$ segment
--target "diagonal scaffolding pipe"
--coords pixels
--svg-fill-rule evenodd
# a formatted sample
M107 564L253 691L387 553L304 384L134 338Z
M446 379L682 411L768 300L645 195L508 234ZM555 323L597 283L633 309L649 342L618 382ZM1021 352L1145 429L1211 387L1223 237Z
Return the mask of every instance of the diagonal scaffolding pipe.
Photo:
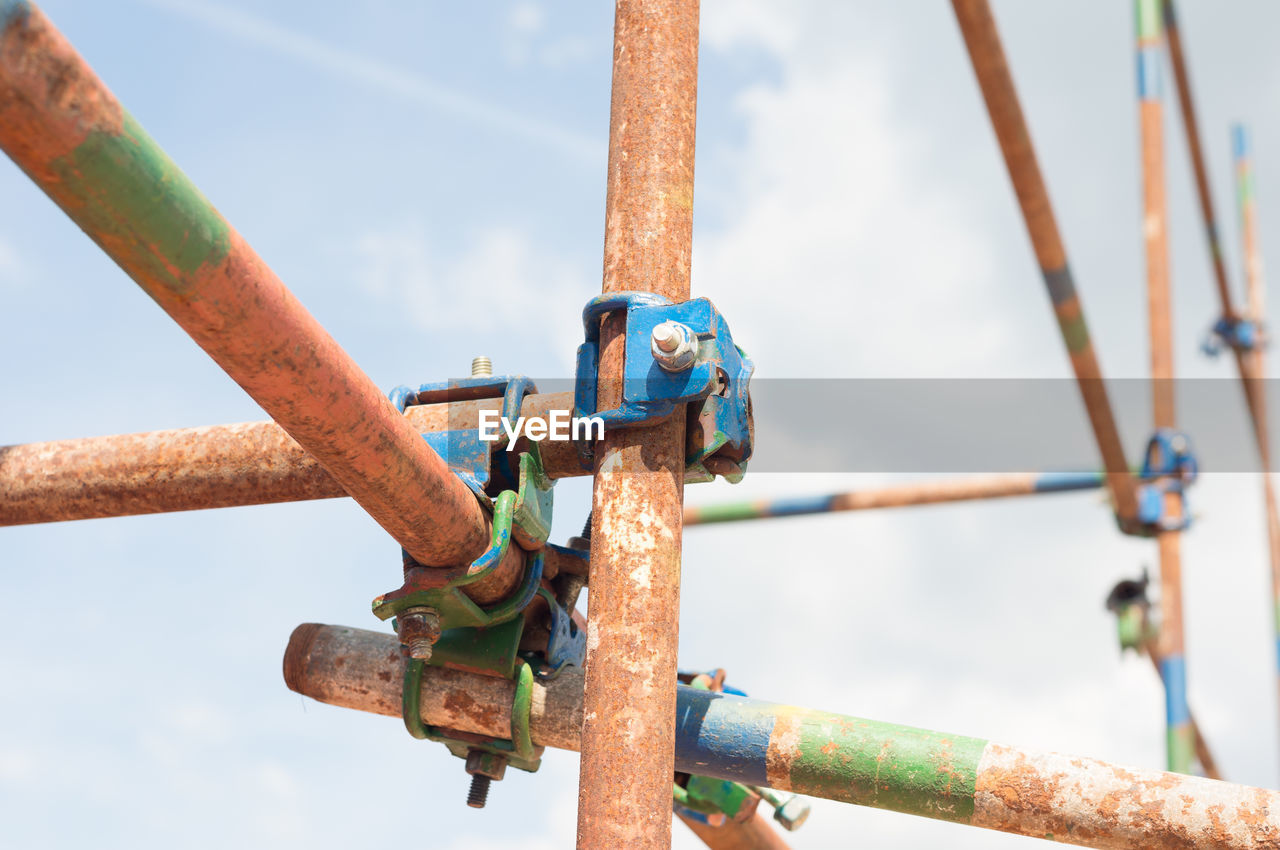
M670 812L681 552L685 425L681 407L674 416L656 425L611 432L597 445L592 517L589 612L578 816L578 848L626 847L659 850L671 845ZM699 0L618 0L616 7L605 226L603 292L636 291L657 293L677 303L689 298L699 21ZM616 312L605 319L601 329L598 395L603 410L621 403L625 315Z
M476 558L488 545L488 519L477 500L380 391L129 114L37 7L23 0L0 0L0 148L304 448L418 561L426 565L456 565ZM520 579L520 554L511 546L512 557L485 583L499 593Z
M1167 206L1164 175L1163 116L1159 65L1163 39L1160 0L1135 0L1136 45L1144 218L1142 230L1145 250L1154 425L1158 429L1171 429L1176 426L1170 286L1168 263ZM1161 612L1158 641L1161 675L1166 690L1167 766L1172 772L1187 773L1191 770L1194 742L1187 699L1181 567L1181 536L1179 530L1163 530L1156 534L1160 560ZM1180 493L1163 493L1165 514L1171 523L1178 523L1182 508Z
M1280 829L1280 792L1151 770L1121 767L1093 759L1032 751L988 741L679 686L673 711L676 769L838 801L1094 848L1209 848L1239 850L1276 847ZM294 631L284 657L284 681L296 692L333 705L394 717L401 716L403 663L393 635L307 623ZM429 668L424 675L419 708L424 722L473 734L509 736L514 686L508 681L459 670ZM581 673L570 667L556 679L535 683L528 727L534 744L573 750L580 745L582 702Z
M815 497L799 497L726 503L687 507L684 512L684 524L688 526L829 513L915 506L1098 489L1106 484L1103 473L1080 472L1076 473L1014 473L900 485L871 490L851 491Z
M1124 450L1062 241L994 19L987 0L951 0L955 11L1037 258L1103 462L1109 488L1119 516L1128 519L1137 513L1135 485L1126 462Z

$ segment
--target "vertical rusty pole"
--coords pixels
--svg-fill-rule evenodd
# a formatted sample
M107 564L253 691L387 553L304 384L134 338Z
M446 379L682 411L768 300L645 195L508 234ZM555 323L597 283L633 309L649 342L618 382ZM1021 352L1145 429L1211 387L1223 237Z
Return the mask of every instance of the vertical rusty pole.
M666 848L670 845L684 461L684 417L679 412L663 423L644 428L615 431L598 444L594 482L589 616L578 820L578 848ZM699 0L619 0L616 9L603 278L603 292L632 290L658 293L678 302L689 298L699 16ZM620 401L623 361L623 315L614 314L602 325L598 399L602 410Z
M1232 129L1233 153L1238 208L1242 237L1248 315L1261 328L1265 319L1265 289L1257 240L1257 231L1251 156L1251 145L1247 128L1236 124ZM1278 687L1280 684L1280 522L1277 518L1277 502L1271 473L1269 437L1265 403L1265 350L1260 346L1248 354L1252 367L1252 379L1257 381L1259 405L1258 439L1263 465L1264 498L1267 515L1267 534L1273 591L1272 610L1277 658Z
M1135 0L1137 47L1137 81L1139 101L1144 207L1143 230L1146 261L1154 424L1156 428L1173 428L1176 423L1165 185L1161 93L1159 66L1163 35L1160 0ZM1173 772L1190 773L1194 744L1186 692L1182 599L1180 532L1166 531L1157 534L1161 580L1161 613L1159 641L1161 675L1166 689L1167 767ZM1182 506L1179 495L1168 492L1165 497L1165 514L1176 521Z
M1135 483L1127 465L1122 443L1057 224L988 0L951 0L1033 246L1107 474L1107 481L1119 517L1131 519L1136 513Z

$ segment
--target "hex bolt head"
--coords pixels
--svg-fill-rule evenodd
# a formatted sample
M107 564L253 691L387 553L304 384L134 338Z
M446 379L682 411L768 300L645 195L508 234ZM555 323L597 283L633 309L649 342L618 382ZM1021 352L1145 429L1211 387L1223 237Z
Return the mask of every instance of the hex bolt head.
M776 808L774 812L774 819L788 831L794 831L800 828L807 819L810 813L810 806L807 799L797 796L793 796L781 806Z
M439 616L435 610L427 607L416 607L406 609L397 616L397 631L402 645L407 648L410 657L425 661L430 659L434 644L440 637L441 627Z
M687 326L679 322L665 321L655 326L651 332L651 354L662 369L672 372L678 372L686 370L692 366L696 358L698 346L696 334Z

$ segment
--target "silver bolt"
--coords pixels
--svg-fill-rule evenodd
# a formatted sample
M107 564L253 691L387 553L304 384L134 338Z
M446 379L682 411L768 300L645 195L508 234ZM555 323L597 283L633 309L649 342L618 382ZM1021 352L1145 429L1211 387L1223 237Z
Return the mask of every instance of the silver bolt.
M756 792L774 808L774 819L788 831L796 831L805 822L810 813L810 806L808 800L800 796L767 788L757 787Z
M696 358L698 345L696 335L689 327L677 322L667 321L654 326L651 332L651 353L661 368L667 371L676 372L684 371L692 366Z
M493 375L491 359L485 356L479 356L472 359L471 367L471 377L490 377Z

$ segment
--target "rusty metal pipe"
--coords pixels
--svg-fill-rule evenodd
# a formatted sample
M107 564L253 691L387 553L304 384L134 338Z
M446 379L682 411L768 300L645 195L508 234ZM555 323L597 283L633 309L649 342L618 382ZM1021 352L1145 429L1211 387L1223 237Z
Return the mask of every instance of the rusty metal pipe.
M478 502L367 377L120 104L66 40L34 5L24 0L0 1L0 148L301 445L418 561L427 565L457 565L475 558L488 546L488 519ZM511 584L519 579L520 557L516 552L489 584Z
M1136 515L1135 484L1125 460L1125 454L1062 241L1000 38L987 0L951 0L955 11L1033 246L1107 474L1108 485L1118 514L1126 519Z
M1135 0L1137 79L1141 149L1144 216L1142 226L1145 251L1154 426L1159 430L1176 427L1174 383L1171 303L1168 261L1168 227L1164 170L1163 109L1159 76L1163 29L1160 0ZM1181 537L1179 531L1162 531L1156 536L1160 559L1161 609L1158 643L1161 675L1166 690L1167 766L1173 772L1190 773L1194 743L1187 700L1181 569ZM1171 492L1164 494L1166 516L1176 523L1181 509L1180 495Z
M721 826L713 827L682 815L675 816L681 821L712 850L788 850L790 846L774 828L759 813L755 813L748 820L741 822L728 821Z
M674 767L680 770L1011 833L1098 848L1275 848L1280 834L1280 792L1157 771L1121 767L1092 759L1029 751L992 742L683 687L678 688ZM394 635L308 623L295 630L284 657L285 680L292 690L326 703L399 718L404 664ZM421 701L423 721L468 733L509 736L514 685L505 679L432 667L424 675ZM580 745L582 702L582 675L571 667L554 680L535 683L530 718L533 743L572 750Z
M684 514L684 526L840 512L916 506L954 502L1097 489L1106 484L1103 473L1014 473L901 485L872 490L852 491L816 497L800 497L686 507Z
M0 447L0 526L14 525L344 497L348 495L341 485L277 423L266 421ZM476 429L480 409L500 409L501 399L410 406L405 415L416 432ZM544 441L539 445L545 468L552 477L587 475L571 442ZM546 417L551 410L573 410L570 392L526 396L521 415Z
M679 413L654 426L610 432L597 446L593 495L588 636L577 838L578 848L623 847L658 850L669 847L681 550L685 420ZM660 294L677 303L689 299L699 20L699 0L618 0L616 8L602 291L642 291ZM603 410L621 401L625 315L615 313L602 322L598 395Z

